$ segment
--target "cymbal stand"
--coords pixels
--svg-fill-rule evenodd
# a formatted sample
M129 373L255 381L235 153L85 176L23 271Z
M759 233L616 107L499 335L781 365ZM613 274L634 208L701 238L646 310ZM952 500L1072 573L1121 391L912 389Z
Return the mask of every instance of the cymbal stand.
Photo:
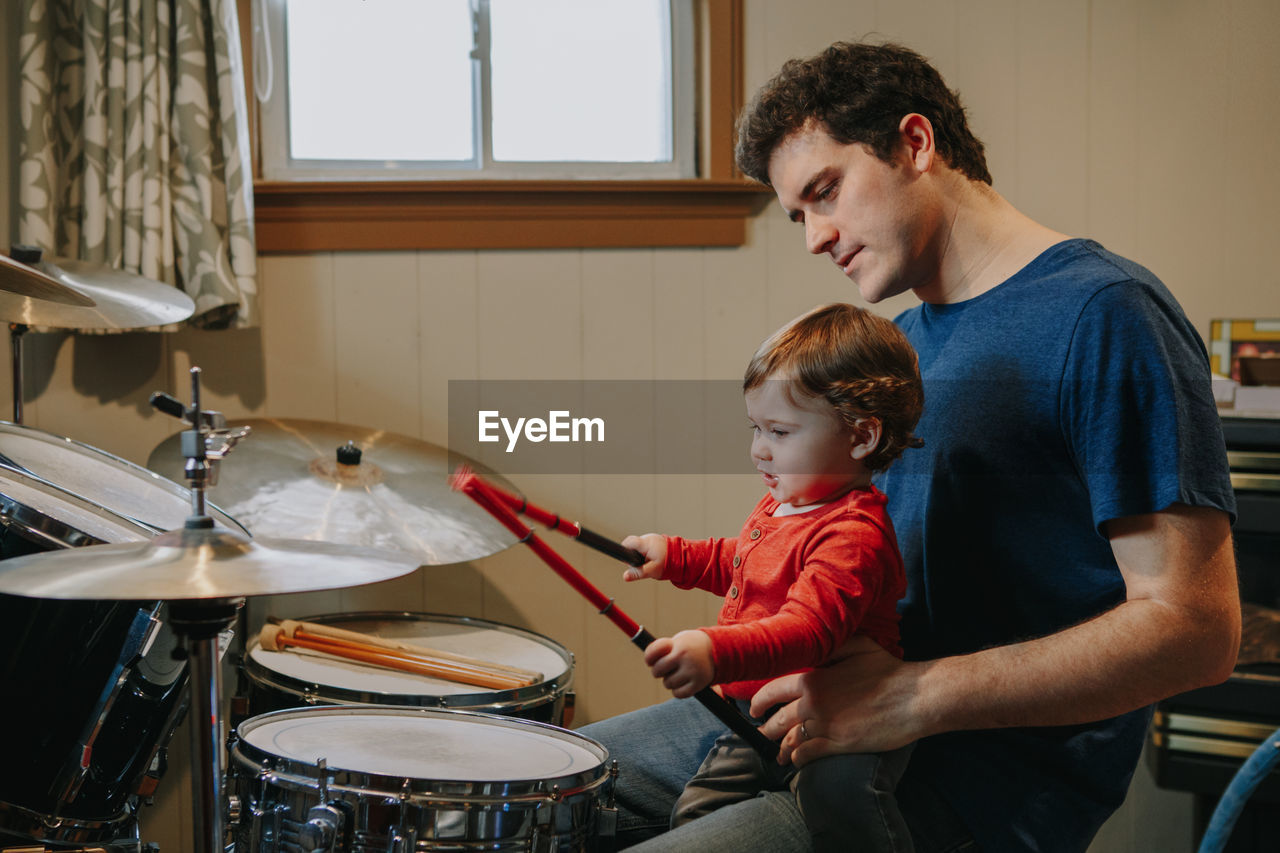
M221 714L221 681L218 636L232 624L245 601L243 597L171 601L169 607L175 633L182 638L190 666L192 724L190 728L193 768L192 792L194 809L193 827L196 853L223 853L225 846L225 827L222 811L223 758L224 738ZM200 369L191 368L192 407L183 413L189 417L192 428L182 433L181 446L186 462L185 475L191 484L193 512L183 527L189 530L213 528L213 519L206 515L205 491L210 482L216 480L216 464L220 457L211 460L206 450L206 436L210 426L200 411Z
M24 389L22 348L22 337L29 329L28 325L11 321L9 325L10 334L13 405L13 424L23 424L23 399Z

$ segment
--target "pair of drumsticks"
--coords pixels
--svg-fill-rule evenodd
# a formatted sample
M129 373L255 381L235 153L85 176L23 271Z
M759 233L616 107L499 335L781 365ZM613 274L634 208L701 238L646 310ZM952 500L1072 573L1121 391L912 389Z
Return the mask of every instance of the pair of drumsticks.
M486 661L398 640L349 630L323 624L293 620L272 620L261 629L259 640L262 649L275 651L298 648L348 660L478 686L501 690L514 689L535 684L543 678L540 673Z
M532 550L554 571L627 635L633 644L643 651L655 639L651 633L632 619L517 518L517 513L525 515L592 548L633 566L641 566L645 561L643 555L537 506L484 480L464 464L450 478L451 486L471 498ZM695 698L769 762L776 760L779 751L778 744L766 738L744 714L708 686L697 692Z

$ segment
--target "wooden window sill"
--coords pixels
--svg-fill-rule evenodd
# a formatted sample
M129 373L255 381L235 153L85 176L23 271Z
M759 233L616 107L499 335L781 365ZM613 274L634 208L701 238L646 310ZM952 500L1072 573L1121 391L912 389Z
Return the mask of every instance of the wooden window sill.
M564 181L455 181L303 182L257 181L254 186L257 245L260 253L368 250L735 246L745 242L746 220L757 213L773 198L769 189L737 179L694 179L686 180Z

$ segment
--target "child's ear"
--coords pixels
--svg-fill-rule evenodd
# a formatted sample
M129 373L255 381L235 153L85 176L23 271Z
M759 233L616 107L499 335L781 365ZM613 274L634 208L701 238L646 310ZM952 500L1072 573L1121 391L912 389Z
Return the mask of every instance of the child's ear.
M882 425L878 418L873 417L861 418L855 423L851 436L851 458L855 460L863 460L877 449L882 435Z

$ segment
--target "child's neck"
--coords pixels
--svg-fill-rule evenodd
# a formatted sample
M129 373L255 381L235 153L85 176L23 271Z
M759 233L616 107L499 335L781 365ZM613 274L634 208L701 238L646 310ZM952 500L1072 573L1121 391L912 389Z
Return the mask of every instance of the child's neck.
M817 501L797 506L787 503L780 503L771 514L772 517L781 517L802 514L829 504L842 498L850 492L856 489L864 489L870 486L870 475L855 478L830 494Z

